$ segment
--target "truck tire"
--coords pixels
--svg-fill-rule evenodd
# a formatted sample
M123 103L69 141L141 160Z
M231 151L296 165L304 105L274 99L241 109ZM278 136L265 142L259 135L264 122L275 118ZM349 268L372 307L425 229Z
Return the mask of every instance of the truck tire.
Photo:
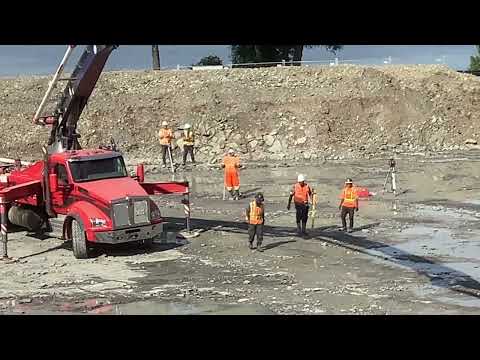
M42 226L44 221L40 214L39 214L32 209L27 207L16 206L12 206L8 212L8 219L10 222L12 224L26 228L29 231L38 231Z
M85 231L84 231L82 226L79 221L73 219L71 223L71 234L73 251L75 258L80 259L87 259L89 256L87 243Z
M147 239L143 240L143 247L146 249L151 249L153 246L153 241L154 239L152 238Z

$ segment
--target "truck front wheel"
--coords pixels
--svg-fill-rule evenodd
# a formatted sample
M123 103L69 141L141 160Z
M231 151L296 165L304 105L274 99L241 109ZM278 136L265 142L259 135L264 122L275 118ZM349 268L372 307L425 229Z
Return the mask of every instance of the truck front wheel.
M152 248L154 244L153 243L153 238L148 238L150 239L144 239L143 242L143 247L146 249L150 249Z
M73 249L74 256L78 259L85 259L89 257L86 236L85 232L80 224L77 220L73 219L71 223L71 234Z

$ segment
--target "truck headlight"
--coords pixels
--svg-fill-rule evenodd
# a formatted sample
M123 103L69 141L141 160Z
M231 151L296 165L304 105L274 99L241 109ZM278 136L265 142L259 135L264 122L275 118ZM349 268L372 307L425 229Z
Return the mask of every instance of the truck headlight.
M91 225L94 227L101 227L106 226L106 221L105 219L97 218L90 218Z

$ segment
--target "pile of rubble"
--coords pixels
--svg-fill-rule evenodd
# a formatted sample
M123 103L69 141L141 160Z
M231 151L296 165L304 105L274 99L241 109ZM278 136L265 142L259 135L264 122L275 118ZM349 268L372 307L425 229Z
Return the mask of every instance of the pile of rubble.
M186 122L193 124L197 139L197 156L200 161L216 162L229 147L235 148L248 160L333 159L376 156L383 152L430 152L458 150L476 147L480 132L480 79L471 75L461 74L442 66L392 66L372 67L343 65L332 67L292 67L249 69L232 69L205 71L152 71L106 72L101 77L80 122L81 143L86 147L94 147L107 142L112 135L129 159L147 160L154 163L159 161L157 131L161 122L167 119L177 130ZM0 134L1 153L3 157L36 158L48 136L48 129L33 125L31 120L50 79L42 76L0 80L0 116L3 130ZM174 152L179 152L182 145L179 129Z

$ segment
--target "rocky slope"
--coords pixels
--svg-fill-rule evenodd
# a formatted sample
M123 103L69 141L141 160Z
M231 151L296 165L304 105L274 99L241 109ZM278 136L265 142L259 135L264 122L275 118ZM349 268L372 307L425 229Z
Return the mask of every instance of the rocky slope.
M96 147L113 136L129 159L144 160L153 163L159 162L158 142L156 135L160 122L166 120L177 128L187 121L193 124L198 140L197 155L200 161L214 162L230 147L236 148L247 160L271 160L340 158L377 155L384 151L390 155L393 149L400 152L444 151L473 147L480 134L480 78L455 72L443 66L395 66L371 67L347 66L319 67L216 70L208 71L106 72L101 77L80 122L81 143L85 147ZM37 158L48 136L48 129L33 125L31 119L47 87L49 78L41 77L0 79L0 157ZM176 144L176 154L182 145L180 139Z

